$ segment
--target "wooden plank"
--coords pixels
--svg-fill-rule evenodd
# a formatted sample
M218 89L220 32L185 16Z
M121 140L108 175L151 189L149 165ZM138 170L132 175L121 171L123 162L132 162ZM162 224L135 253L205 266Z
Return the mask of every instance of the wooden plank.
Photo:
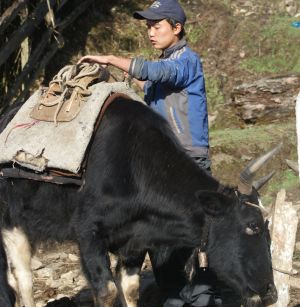
M278 300L276 304L272 305L274 307L287 307L290 299L289 296L290 285L289 283L290 275L286 273L293 273L292 263L298 223L297 211L293 208L292 203L285 201L286 195L286 191L282 189L278 192L276 202L273 211L271 222L271 233L272 243L271 248L274 273L274 280L278 293Z

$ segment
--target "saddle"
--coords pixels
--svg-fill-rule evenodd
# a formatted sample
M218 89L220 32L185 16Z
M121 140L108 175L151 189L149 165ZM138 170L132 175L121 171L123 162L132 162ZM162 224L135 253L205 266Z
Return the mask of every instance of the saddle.
M108 71L98 64L80 63L82 64L68 65L62 68L49 84L49 88L44 88L41 92L41 96L38 102L32 110L30 117L37 120L52 122L56 124L59 122L68 122L73 120L78 115L83 104L91 93L88 88L91 85L97 82L108 81L110 75Z
M78 173L74 173L63 169L48 168L41 172L37 172L31 169L24 167L24 165L19 165L12 163L7 163L0 168L0 178L22 178L29 179L37 181L47 182L57 184L69 184L76 185L82 187L85 183L85 171L91 143L90 143L86 150L84 158L81 165L81 169ZM127 94L123 93L112 93L105 101L98 116L94 126L94 133L96 132L99 126L103 116L105 112L109 105L113 103L116 98L122 97L126 99L132 99ZM44 159L43 152L38 156L32 156L21 151L17 153L18 158L18 162L22 162L20 160L24 160L23 162L28 162L29 159L31 163L36 163ZM41 161L43 165L44 162L45 161Z

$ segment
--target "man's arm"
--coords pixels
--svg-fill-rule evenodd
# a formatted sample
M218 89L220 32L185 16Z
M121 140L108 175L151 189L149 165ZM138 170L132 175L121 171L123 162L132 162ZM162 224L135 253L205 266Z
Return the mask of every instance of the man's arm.
M102 55L104 56L98 55L86 55L79 60L78 63L87 62L92 62L100 64L103 66L111 65L118 68L122 70L126 73L128 74L132 59L127 58L117 57L113 55ZM135 78L133 78L133 82L142 90L143 90L145 82L146 81L142 81Z
M83 57L78 61L78 64L84 62L92 62L100 64L104 66L111 65L120 69L126 72L128 72L130 67L131 59L127 58L118 57L113 55L87 55Z

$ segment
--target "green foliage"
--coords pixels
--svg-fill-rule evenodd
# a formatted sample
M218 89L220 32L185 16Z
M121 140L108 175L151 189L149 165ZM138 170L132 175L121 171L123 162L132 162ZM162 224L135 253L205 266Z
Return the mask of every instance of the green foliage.
M242 37L245 48L252 55L243 61L241 65L242 68L255 73L278 73L293 72L300 73L299 46L300 29L291 27L291 23L296 19L291 17L281 16L273 16L266 20L265 25L260 29L253 23L248 24L248 27L244 28L244 36ZM253 36L253 30L256 34L255 40Z
M209 113L211 113L215 111L218 107L218 106L223 105L223 104L225 100L224 96L220 88L220 81L214 77L210 76L206 76L206 81L205 81L207 97L208 109Z
M273 142L278 142L281 140L288 138L293 140L294 144L296 141L295 120L291 120L285 124L285 122L266 125L256 126L250 126L244 129L237 128L233 129L222 129L210 132L213 137L213 145L216 146L222 145L225 139L227 144L235 147L242 143L249 144L256 144L259 135L259 143L268 145Z
M300 185L299 178L299 177L295 175L295 173L291 170L287 169L289 170L287 170L283 172L281 182L277 182L270 186L270 190L277 191L278 191L281 189L285 189L287 190L295 187L299 185Z
M190 44L195 44L200 42L202 38L204 31L202 27L201 27L197 24L187 24L185 27L185 28L187 39L188 40Z
M262 198L264 204L268 204L271 203L279 190L284 189L288 191L294 189L298 187L300 187L299 177L295 175L295 174L292 170L288 169L281 173L281 175L279 179L271 180L268 184L264 193L264 195Z
M233 1L229 0L223 0L221 1L223 5L229 9L231 6L231 2Z

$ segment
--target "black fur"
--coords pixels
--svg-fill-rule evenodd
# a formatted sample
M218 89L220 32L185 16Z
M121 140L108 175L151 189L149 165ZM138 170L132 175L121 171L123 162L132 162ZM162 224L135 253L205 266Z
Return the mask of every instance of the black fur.
M71 185L61 186L22 179L12 179L0 180L0 197L10 205L5 215L5 228L19 227L23 229L33 246L40 242L52 239L57 241L72 240L78 243L80 250L83 270L93 290L99 306L101 306L101 299L107 295L106 285L108 280L113 280L109 267L107 252L111 251L119 255L125 264L134 267L134 263L140 263L141 256L148 250L163 246L169 246L173 248L196 248L200 246L204 220L210 215L212 219L209 236L207 253L211 269L223 280L230 285L248 301L255 292L264 297L273 281L270 253L262 216L258 209L245 205L236 195L232 188L225 189L226 195L217 192L219 185L218 181L199 168L183 149L171 131L166 121L147 107L137 102L119 98L108 107L97 132L94 137L87 164L85 184L81 189ZM261 230L257 235L251 237L244 232L249 222L255 222Z

